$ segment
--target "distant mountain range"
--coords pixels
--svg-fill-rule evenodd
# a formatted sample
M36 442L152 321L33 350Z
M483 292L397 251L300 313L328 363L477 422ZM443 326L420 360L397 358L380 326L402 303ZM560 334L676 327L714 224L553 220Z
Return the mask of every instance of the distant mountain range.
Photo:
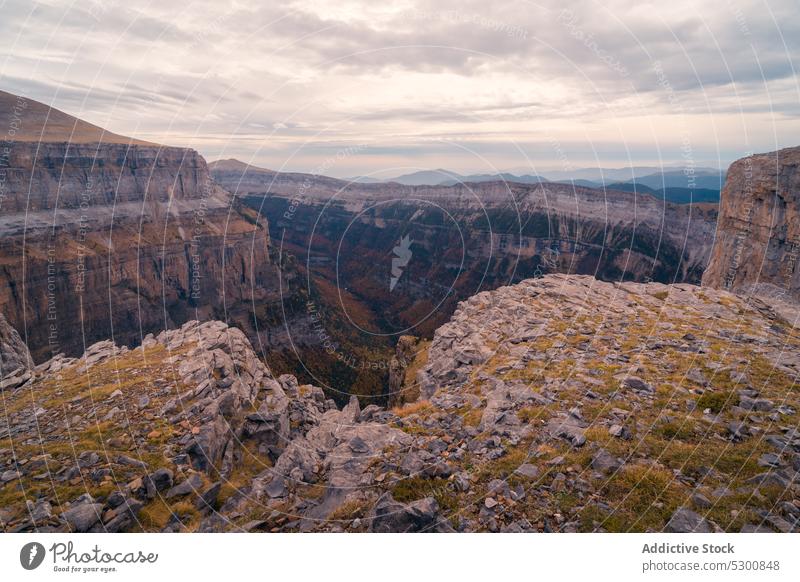
M547 172L543 175L504 172L493 174L473 174L465 175L445 169L426 170L418 171L383 180L366 176L352 177L350 181L365 184L392 183L413 186L450 186L461 183L476 183L500 181L527 184L547 183L551 182L598 189L609 189L650 194L656 197L677 203L706 202L718 202L726 172L711 168L693 168L691 172L680 169L663 169L656 167L643 166L624 168L581 168L571 171L559 171Z

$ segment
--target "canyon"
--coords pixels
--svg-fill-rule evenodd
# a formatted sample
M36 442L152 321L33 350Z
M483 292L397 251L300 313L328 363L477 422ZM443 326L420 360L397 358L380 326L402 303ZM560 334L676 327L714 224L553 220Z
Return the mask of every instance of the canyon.
M795 148L739 160L729 170L718 213L712 204L673 205L646 195L553 184L487 182L437 186L353 183L322 176L273 172L229 160L209 164L195 151L126 139L24 98L0 93L10 135L0 162L0 365L5 423L0 428L0 527L7 532L351 531L356 532L800 531L799 349L793 233L798 223Z
M414 186L395 183L363 184L317 175L273 172L230 159L209 164L213 179L270 222L273 244L294 255L308 274L308 279L338 297L338 312L345 315L344 325L352 332L351 346L360 346L359 355L351 359L363 366L365 352L368 364L386 371L386 349L370 351L367 346L385 346L408 334L427 339L449 318L458 303L476 293L551 273L590 274L606 281L618 280L699 283L714 241L716 206L708 204L674 205L647 195L553 183L527 184L500 182L463 183L450 186ZM321 321L330 334L342 328L342 321ZM402 267L396 253L405 254Z

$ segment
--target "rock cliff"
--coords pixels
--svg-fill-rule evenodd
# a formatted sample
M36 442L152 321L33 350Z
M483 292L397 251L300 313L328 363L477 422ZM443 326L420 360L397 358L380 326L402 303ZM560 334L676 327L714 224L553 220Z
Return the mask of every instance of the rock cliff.
M721 196L717 233L709 266L703 277L703 285L766 297L774 301L797 302L800 298L800 271L797 267L800 245L800 146L763 154L753 155L737 161L731 165Z
M162 146L119 136L33 101L0 92L0 112L12 129L0 160L0 309L12 326L25 333L32 356L38 363L62 352L75 357L96 340L111 338L120 344L137 345L147 333L175 327L191 319L225 319L244 328L266 348L274 344L268 331L256 328L253 303L264 309L281 302L279 266L270 254L268 227L255 213L241 206L211 178L205 161L195 150Z

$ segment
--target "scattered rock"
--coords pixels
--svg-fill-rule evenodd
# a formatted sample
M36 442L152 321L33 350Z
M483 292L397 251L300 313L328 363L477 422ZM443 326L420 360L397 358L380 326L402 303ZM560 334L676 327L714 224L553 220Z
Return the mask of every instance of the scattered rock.
M672 516L666 525L665 531L673 533L711 533L713 530L712 524L707 520L695 512L687 508L679 508Z
M600 448L593 456L591 462L591 466L594 470L604 474L615 472L617 470L622 466L621 462L610 454L607 450Z
M166 499L170 499L175 497L187 495L191 493L199 493L203 483L202 477L198 473L194 473L179 484L169 489L165 496Z

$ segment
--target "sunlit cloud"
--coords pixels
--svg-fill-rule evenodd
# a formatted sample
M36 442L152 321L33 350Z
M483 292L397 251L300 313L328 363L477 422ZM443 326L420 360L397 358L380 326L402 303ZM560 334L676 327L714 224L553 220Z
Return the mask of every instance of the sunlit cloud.
M115 131L154 141L194 147L211 159L236 156L258 165L302 171L315 167L338 146L368 145L331 171L337 175L368 173L388 167L446 167L467 173L527 166L579 165L676 162L689 142L695 162L722 166L747 152L772 150L797 143L800 95L795 63L800 47L800 30L795 1L688 1L633 5L629 2L564 2L413 0L388 3L310 0L278 3L240 2L142 3L34 3L15 0L4 4L0 30L5 40L0 57L0 87L38 99Z

